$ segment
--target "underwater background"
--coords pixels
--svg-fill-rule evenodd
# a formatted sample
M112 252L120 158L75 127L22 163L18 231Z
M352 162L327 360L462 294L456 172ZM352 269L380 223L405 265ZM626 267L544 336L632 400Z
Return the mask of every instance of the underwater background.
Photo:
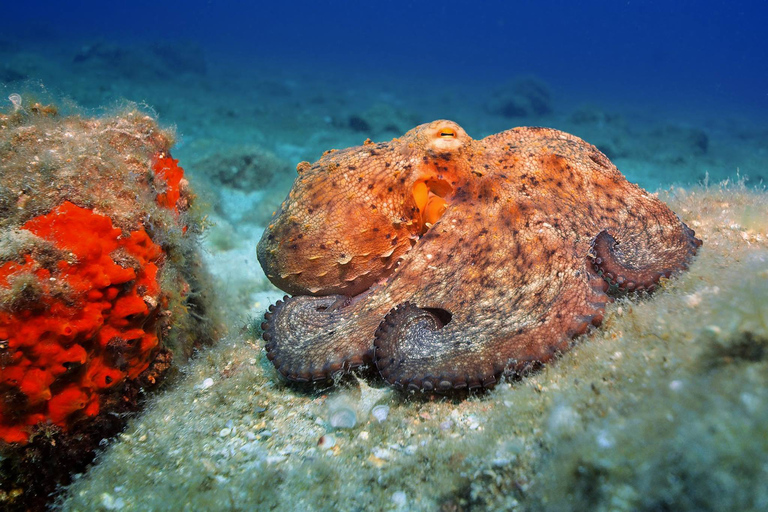
M762 184L768 176L768 3L763 1L401 2L148 2L6 2L0 14L0 106L9 109L13 92L57 104L64 113L99 117L138 107L177 133L173 150L208 212L204 251L229 332L215 347L204 351L100 455L96 465L62 493L57 506L67 510L613 510L768 510L768 201ZM455 120L475 139L519 125L547 126L570 132L599 147L631 181L659 194L705 242L691 270L648 299L624 298L609 306L604 326L579 341L575 349L530 378L502 384L490 393L465 400L412 400L376 383L353 382L308 393L285 386L265 357L257 326L267 306L284 295L267 281L256 259L256 245L267 222L290 188L298 161L316 161L325 150L388 140L435 118ZM353 411L352 426L333 423L338 410ZM383 420L369 413L377 405L388 407Z
M0 79L7 86L28 78L37 79L55 95L69 97L82 107L104 107L124 99L146 103L170 124L175 124L181 137L178 152L189 167L192 162L184 154L190 145L212 135L227 143L258 143L295 166L297 157L313 160L325 149L356 144L366 137L383 141L424 122L445 117L459 122L475 139L517 125L541 124L570 131L603 149L629 177L648 187L698 182L708 173L717 180L740 171L754 182L763 177L759 168L760 136L768 110L768 51L763 23L768 13L766 2L514 2L395 2L383 5L354 2L134 2L114 5L89 2L10 3L3 8ZM668 166L664 173L646 166L650 159Z

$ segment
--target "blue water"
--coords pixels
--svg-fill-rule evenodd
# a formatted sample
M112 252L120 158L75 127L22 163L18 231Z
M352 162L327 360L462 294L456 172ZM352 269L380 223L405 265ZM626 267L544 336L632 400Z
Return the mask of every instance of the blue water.
M746 110L768 111L768 39L765 24L768 19L768 1L692 1L509 1L462 2L457 0L396 2L318 1L277 2L213 1L136 1L128 2L3 2L2 38L13 38L15 33L30 36L29 28L50 27L49 37L84 39L98 37L125 41L174 39L195 40L205 47L259 59L283 62L287 67L326 66L340 72L348 70L400 74L405 81L413 74L426 73L451 81L501 80L515 75L533 73L557 87L588 96L649 99L697 104L712 102Z
M5 2L0 23L0 92L15 92L21 77L39 81L57 97L71 98L88 109L124 99L147 103L168 123L176 124L186 141L212 137L229 141L258 142L290 162L316 158L325 149L361 143L365 136L384 141L422 122L444 117L458 121L476 138L517 125L541 124L576 133L604 150L629 178L649 188L748 174L755 183L768 176L768 39L765 28L768 12L767 1L553 1L415 2L299 1L294 2L174 1L88 2ZM552 115L507 118L487 109L493 95L520 78L534 76L551 90ZM383 103L399 111L402 119L393 131L379 129L389 121L371 118L372 130L350 131L347 120ZM573 113L585 105L601 113L587 124L573 122ZM693 137L685 130L700 130L708 138L705 152L689 144ZM172 44L170 65L150 48L159 44ZM287 144L300 148L293 152L280 149Z

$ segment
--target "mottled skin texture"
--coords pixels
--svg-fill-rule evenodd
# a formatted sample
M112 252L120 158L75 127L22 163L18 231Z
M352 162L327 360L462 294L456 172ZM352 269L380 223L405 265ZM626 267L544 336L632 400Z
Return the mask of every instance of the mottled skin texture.
M337 372L373 362L387 383L406 389L439 390L493 386L503 372L518 372L568 349L573 338L601 322L610 282L625 290L652 290L661 278L686 268L701 243L663 202L627 180L599 150L574 136L547 128L516 128L475 141L452 121L437 121L417 127L393 141L328 152L315 164L299 163L296 183L259 242L258 258L272 283L294 295L270 307L263 325L267 354L283 377L295 381L325 380Z

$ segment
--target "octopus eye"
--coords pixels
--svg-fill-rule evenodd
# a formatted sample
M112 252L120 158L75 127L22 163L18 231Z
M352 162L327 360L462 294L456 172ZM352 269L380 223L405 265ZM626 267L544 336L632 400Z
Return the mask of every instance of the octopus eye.
M456 131L450 128L441 128L439 132L439 136L442 138L454 138L457 136Z

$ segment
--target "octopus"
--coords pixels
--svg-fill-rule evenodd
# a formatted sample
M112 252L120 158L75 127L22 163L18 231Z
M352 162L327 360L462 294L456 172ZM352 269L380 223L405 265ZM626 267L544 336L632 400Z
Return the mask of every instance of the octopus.
M503 377L519 375L543 365L572 346L574 338L601 324L606 306L617 293L651 292L665 279L687 268L702 241L658 198L628 181L601 151L575 136L549 128L519 127L474 141L456 122L441 120L419 126L392 141L328 151L316 163L301 162L292 189L272 218L257 247L257 256L269 280L288 294L268 309L262 327L267 357L285 379L300 382L324 381L361 366L375 368L386 383L405 390L447 392L456 389L492 388Z

